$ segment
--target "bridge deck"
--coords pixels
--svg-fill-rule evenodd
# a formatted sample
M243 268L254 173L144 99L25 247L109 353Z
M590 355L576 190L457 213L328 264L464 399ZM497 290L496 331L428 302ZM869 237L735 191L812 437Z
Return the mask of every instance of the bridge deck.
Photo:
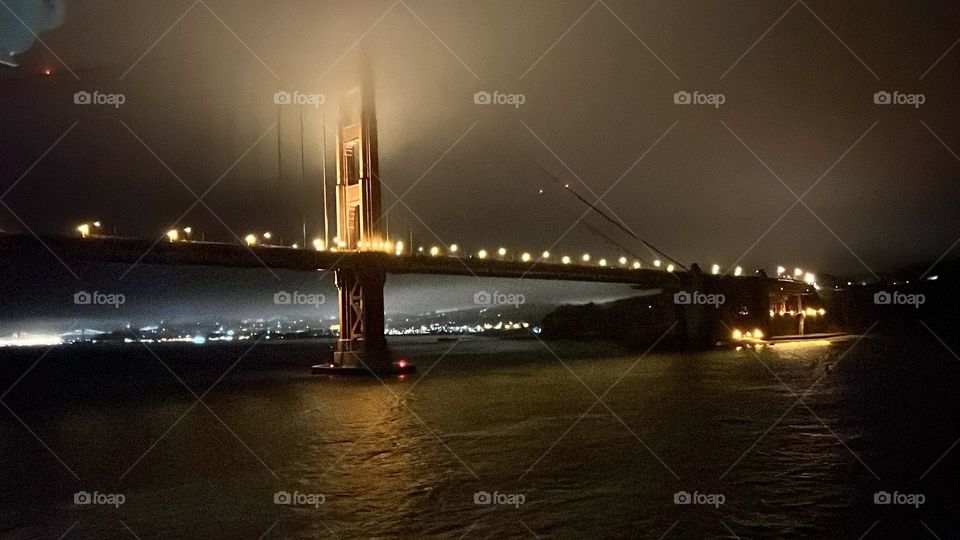
M0 253L4 256L52 257L51 251L64 261L91 261L122 264L187 265L280 269L302 271L328 270L339 267L377 266L392 274L428 274L498 278L514 278L618 283L631 284L652 288L675 287L690 278L687 272L670 273L660 270L607 267L539 262L526 262L468 257L430 256L421 255L403 256L372 252L320 252L316 250L266 246L249 247L238 244L184 241L174 242L111 237L88 237L43 236L39 238L28 235L0 234Z

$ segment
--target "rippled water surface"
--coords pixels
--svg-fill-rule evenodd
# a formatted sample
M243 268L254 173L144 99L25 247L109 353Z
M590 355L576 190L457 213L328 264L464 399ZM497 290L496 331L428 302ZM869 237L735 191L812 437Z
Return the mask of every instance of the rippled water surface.
M611 345L470 339L459 342L399 341L393 346L419 364L419 374L403 379L378 380L314 377L307 372L314 352L305 344L211 347L128 346L55 349L30 369L43 351L6 353L4 389L16 383L3 400L0 447L3 473L0 531L11 537L245 538L274 537L608 538L893 537L955 537L957 457L946 451L960 434L954 387L960 365L939 343L909 343L869 337L864 340L794 348L686 353L633 353ZM926 502L920 507L874 505L874 492L924 493ZM75 491L124 495L121 507L73 504ZM277 491L324 495L319 506L274 504ZM674 504L682 491L723 504ZM481 490L520 504L475 504Z

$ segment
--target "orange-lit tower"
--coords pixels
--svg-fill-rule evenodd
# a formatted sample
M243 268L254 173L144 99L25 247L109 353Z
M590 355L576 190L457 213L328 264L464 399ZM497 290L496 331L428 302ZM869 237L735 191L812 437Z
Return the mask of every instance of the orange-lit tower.
M381 223L381 195L378 156L376 114L372 85L366 84L347 93L340 107L337 143L337 249L343 251L364 251L379 248L385 240ZM384 335L384 295L385 271L378 266L360 266L338 267L335 272L339 296L340 335L334 353L334 361L340 367L379 371L391 370L393 365Z

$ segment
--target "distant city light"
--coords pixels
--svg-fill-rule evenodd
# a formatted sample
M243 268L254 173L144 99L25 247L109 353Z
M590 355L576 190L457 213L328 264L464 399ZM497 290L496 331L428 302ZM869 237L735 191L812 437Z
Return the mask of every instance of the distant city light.
M245 243L249 246L253 246L257 244L257 238L256 236L252 234L248 234L244 239Z
M777 274L778 276L783 275L786 271L785 267L781 266L778 266L777 269Z
M266 232L262 235L265 240L269 240L272 239L272 235L270 232Z
M170 242L175 242L179 240L179 231L176 229L172 229L168 231L167 231L166 235L168 238Z
M816 279L815 280L815 276L813 273L807 272L804 276L804 280L806 283L811 285L815 283Z
M803 273L802 269L798 268L795 268L793 273L795 278L796 277L798 278L803 275Z
M59 345L63 343L62 339L59 335L47 334L31 334L19 333L10 337L0 338L0 347L17 346L48 346Z
M85 223L78 226L77 229L81 236L85 238L89 236L90 232L90 225Z
M312 243L315 250L318 251L323 251L325 250L325 246L324 241L318 238L314 239Z

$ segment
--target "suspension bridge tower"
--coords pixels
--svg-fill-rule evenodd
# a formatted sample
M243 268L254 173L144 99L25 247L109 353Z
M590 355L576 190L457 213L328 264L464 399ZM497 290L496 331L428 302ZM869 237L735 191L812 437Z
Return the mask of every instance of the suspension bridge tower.
M340 105L337 139L337 174L336 197L337 219L337 250L345 252L381 251L386 242L381 221L381 192L378 156L376 113L372 85L363 85L346 93ZM413 366L404 361L394 362L385 338L384 299L385 269L375 265L351 264L334 268L339 300L340 335L334 348L333 366L314 366L314 372L400 373L413 371Z

